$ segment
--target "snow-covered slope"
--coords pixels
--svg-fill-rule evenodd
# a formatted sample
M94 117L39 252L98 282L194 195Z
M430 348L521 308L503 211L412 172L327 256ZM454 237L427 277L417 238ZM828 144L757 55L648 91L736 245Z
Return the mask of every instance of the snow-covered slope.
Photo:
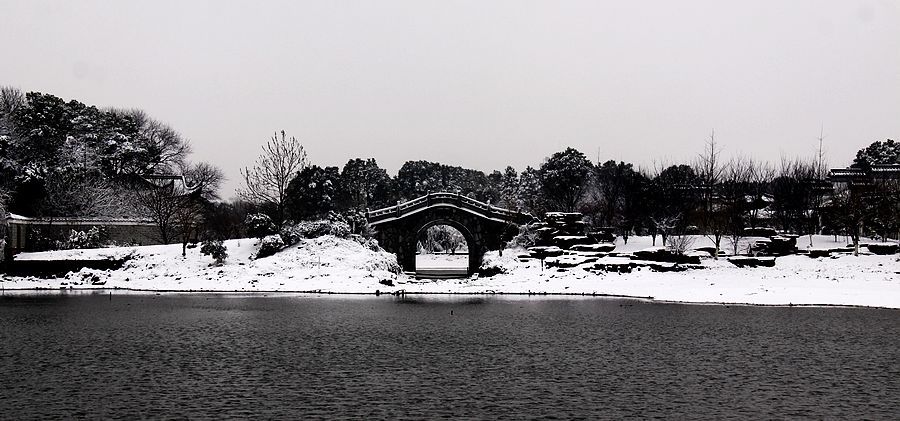
M28 253L17 255L16 260L96 259L106 257L132 256L121 269L114 271L100 271L85 269L78 273L71 273L64 279L5 278L4 283L6 289L39 287L46 288L72 287L81 288L122 288L152 290L285 291L304 291L323 290L346 291L375 289L383 279L394 280L398 269L394 254L373 251L354 241L328 236L304 240L268 258L252 259L259 247L257 239L226 240L228 257L222 266L213 266L211 257L200 254L199 247L187 250L187 255L182 258L180 245L169 245Z

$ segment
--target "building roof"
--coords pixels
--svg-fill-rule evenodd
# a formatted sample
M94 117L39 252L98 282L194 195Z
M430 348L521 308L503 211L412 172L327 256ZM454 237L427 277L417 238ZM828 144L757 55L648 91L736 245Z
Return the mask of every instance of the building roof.
M156 174L144 176L141 178L148 183L158 188L169 187L173 188L176 195L182 196L191 194L198 190L198 186L189 185L183 175Z
M900 164L877 164L871 166L868 170L855 167L841 168L830 169L829 179L834 182L844 182L863 181L869 179L900 179Z

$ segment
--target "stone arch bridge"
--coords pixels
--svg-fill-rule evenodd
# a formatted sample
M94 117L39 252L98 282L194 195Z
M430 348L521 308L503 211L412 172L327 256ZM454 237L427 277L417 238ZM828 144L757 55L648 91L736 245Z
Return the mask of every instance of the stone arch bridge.
M456 193L428 193L430 194L394 206L367 212L367 218L371 227L376 231L375 237L384 249L397 255L399 263L404 271L415 272L417 244L418 239L425 230L434 225L448 225L458 230L465 238L469 252L468 273L472 274L480 267L484 253L489 250L500 250L518 231L519 225L529 222L533 219L530 215L493 206Z

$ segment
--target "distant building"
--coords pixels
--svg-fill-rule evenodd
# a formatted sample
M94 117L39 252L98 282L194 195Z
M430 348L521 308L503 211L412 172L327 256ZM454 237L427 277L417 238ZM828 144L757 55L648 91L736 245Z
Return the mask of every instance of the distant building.
M45 249L54 241L67 238L72 231L87 231L95 227L104 229L105 241L115 244L130 245L148 245L161 244L158 226L151 218L68 217L29 217L8 213L5 217L8 228L7 237L8 246L12 253ZM196 186L190 186L182 175L151 175L139 178L135 185L137 189L172 189L169 197L183 197L198 194Z
M151 245L160 243L156 224L149 220L125 218L116 219L110 218L84 218L74 217L32 218L14 214L7 216L9 246L13 254L25 251L32 251L46 248L46 244L49 239L67 238L71 231L87 231L94 227L104 228L108 241L115 244L132 245Z
M847 188L851 188L863 186L870 186L879 182L900 180L900 164L874 164L869 170L853 167L832 169L829 175L829 179L832 183L835 190Z

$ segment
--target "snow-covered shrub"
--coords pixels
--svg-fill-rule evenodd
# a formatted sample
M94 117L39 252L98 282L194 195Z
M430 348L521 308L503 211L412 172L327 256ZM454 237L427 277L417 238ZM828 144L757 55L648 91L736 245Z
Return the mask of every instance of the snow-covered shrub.
M512 238L509 244L510 246L515 247L527 248L535 245L539 236L539 234L534 226L529 224L521 227L519 234Z
M261 213L254 213L247 216L245 220L245 223L247 234L256 238L262 238L277 233L275 225L270 217Z
M364 212L357 210L351 210L341 214L330 213L327 219L332 221L339 220L344 222L351 228L352 234L357 234L370 239L374 235L374 231L368 223L368 220Z
M351 231L350 227L346 222L338 220L326 220L307 221L303 221L283 228L281 234L283 239L286 244L296 244L300 239L307 238L315 238L327 235L331 235L341 238L349 238Z
M493 253L486 253L481 265L478 269L478 275L488 277L504 273L506 273L506 269L503 265L502 258L501 258Z
M269 235L261 239L260 247L257 253L256 258L263 258L268 257L273 255L285 247L285 244L282 239L280 235Z
M71 230L68 238L59 244L59 249L86 249L103 247L108 238L108 234L105 227L99 227L95 226L86 231Z
M695 241L695 237L690 235L681 234L679 235L671 235L668 239L668 248L675 254L680 256L684 255L686 251L690 249L693 245Z
M378 243L375 239L356 234L352 234L349 238L362 245L367 249L373 251L380 251L381 249Z
M221 265L227 257L227 249L223 242L219 240L207 240L202 243L200 251L204 255L208 255L212 257L217 265Z

